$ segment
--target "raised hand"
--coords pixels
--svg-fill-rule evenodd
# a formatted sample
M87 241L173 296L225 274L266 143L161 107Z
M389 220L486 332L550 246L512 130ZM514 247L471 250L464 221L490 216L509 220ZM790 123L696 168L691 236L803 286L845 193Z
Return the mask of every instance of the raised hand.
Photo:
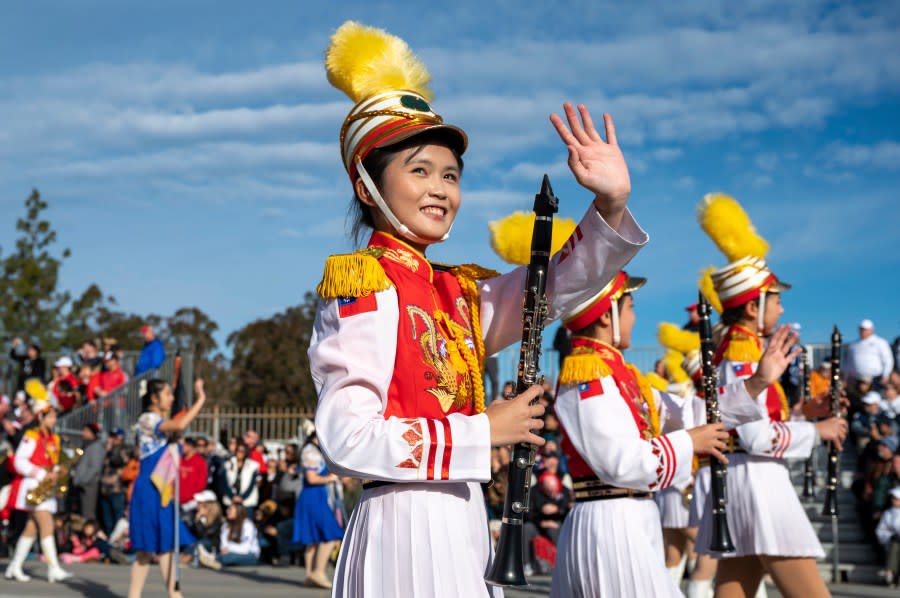
M568 164L576 179L580 184L595 194L594 204L597 210L613 228L617 228L623 214L631 188L627 165L617 141L613 118L608 114L603 115L606 138L605 142L595 127L588 109L582 104L578 104L578 113L570 102L566 102L563 106L568 123L568 127L558 115L552 113L550 120L568 150Z
M792 361L800 355L802 349L795 346L799 339L789 326L785 325L778 328L770 338L767 346L759 362L756 372L744 383L748 392L753 398L757 396L770 385L779 379Z

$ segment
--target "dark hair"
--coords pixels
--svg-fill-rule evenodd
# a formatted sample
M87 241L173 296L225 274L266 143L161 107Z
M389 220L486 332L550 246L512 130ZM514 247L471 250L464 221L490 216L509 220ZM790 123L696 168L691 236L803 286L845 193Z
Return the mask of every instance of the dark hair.
M241 535L243 524L246 518L246 509L243 504L233 502L229 506L235 508L235 519L232 521L226 521L226 525L228 526L228 538L230 542L239 543L241 540Z
M416 135L396 144L381 148L376 148L371 151L362 162L365 169L372 179L377 189L382 193L384 173L387 167L391 163L398 153L410 148L433 144L444 145L451 151L456 159L461 175L464 167L464 162L455 144L448 136L452 135L446 131L436 130ZM350 234L355 244L359 246L364 229L374 229L374 220L370 207L364 204L355 193L349 207L347 216L352 222Z
M142 411L145 412L149 410L153 403L152 401L153 397L158 397L167 384L164 380L156 378L147 381L146 393L141 397L142 403Z
M729 308L724 310L720 316L720 322L726 326L732 326L740 322L744 316L746 303L739 306Z

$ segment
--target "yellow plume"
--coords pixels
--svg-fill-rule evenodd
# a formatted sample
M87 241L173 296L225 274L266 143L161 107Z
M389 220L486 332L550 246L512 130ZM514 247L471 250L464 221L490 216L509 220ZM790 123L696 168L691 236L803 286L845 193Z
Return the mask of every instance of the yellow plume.
M326 53L326 69L329 82L345 93L355 102L385 91L394 90L407 90L415 92L430 100L430 92L427 87L431 77L425 66L415 55L403 40L380 29L363 25L354 21L346 21L335 32Z
M666 352L663 358L663 362L667 373L672 382L678 383L682 383L690 379L689 375L685 371L682 366L684 358L684 354L676 350L671 349Z
M697 333L684 330L674 324L666 322L662 322L658 325L657 338L660 344L666 349L684 354L700 348L700 339Z
M528 264L530 260L531 243L535 218L534 212L517 211L501 219L490 222L488 226L491 234L491 245L496 254L508 263L520 265ZM554 218L551 242L551 253L557 253L573 233L576 227L575 221L569 218Z
M710 266L703 270L699 282L699 289L710 303L714 310L719 314L723 312L723 307L714 286L711 275L715 268Z
M706 194L698 207L698 221L702 228L724 254L730 262L748 256L764 258L769 250L768 243L758 234L749 217L738 202L732 197L719 193Z

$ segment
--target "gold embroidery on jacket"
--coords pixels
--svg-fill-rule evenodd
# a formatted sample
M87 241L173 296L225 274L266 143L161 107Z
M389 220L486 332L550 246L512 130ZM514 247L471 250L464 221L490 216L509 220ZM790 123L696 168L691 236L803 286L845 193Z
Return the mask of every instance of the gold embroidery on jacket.
M418 341L422 351L424 363L433 370L436 376L434 387L425 390L437 399L443 412L446 413L454 406L461 409L471 400L471 384L468 378L468 369L460 356L455 341L449 339L439 331L433 318L423 309L409 304L406 309L411 323L413 340ZM438 312L437 317L450 319L442 312ZM420 320L422 327L421 334L416 324Z

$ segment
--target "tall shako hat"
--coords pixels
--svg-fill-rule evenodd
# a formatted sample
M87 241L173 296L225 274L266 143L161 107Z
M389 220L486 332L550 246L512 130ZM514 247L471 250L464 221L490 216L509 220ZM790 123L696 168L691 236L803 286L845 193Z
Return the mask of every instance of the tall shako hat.
M601 317L606 311L611 311L612 319L613 345L617 346L621 340L618 309L618 300L626 294L636 291L646 283L647 279L640 277L631 277L624 271L620 271L597 295L575 308L570 316L563 321L563 325L571 331L581 330Z
M325 65L329 82L349 96L355 105L344 120L340 133L340 142L342 161L352 182L359 176L381 211L398 232L414 241L423 241L398 220L386 204L361 163L373 149L392 145L427 131L441 131L449 144L461 155L467 147L467 136L460 128L445 123L430 105L429 74L425 66L413 53L403 40L382 30L346 20L334 33L326 53Z
M709 270L703 275L711 278L711 284L719 303L716 307L719 311L741 306L754 299L759 300L758 323L761 334L763 328L765 300L767 293L778 293L789 289L790 285L780 281L768 267L765 260L769 247L767 242L759 235L745 211L734 198L718 192L705 195L698 207L698 220L702 228L731 263L717 270ZM709 281L701 281L700 287L706 291L710 286Z

